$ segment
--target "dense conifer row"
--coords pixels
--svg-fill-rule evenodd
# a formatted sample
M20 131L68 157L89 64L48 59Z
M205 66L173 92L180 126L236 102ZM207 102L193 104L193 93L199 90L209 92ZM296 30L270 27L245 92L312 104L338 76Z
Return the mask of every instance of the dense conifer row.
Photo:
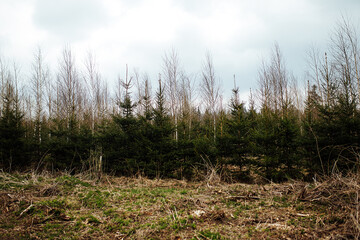
M73 173L84 171L102 172L130 176L140 174L150 177L168 177L192 179L210 165L236 180L250 180L254 173L270 180L279 181L289 178L311 178L316 174L331 174L335 172L358 171L360 134L360 51L358 46L356 29L344 18L335 29L329 48L323 54L313 49L309 53L309 71L307 87L303 101L295 79L286 67L279 46L275 44L271 57L259 67L258 89L247 105L239 100L239 89L235 83L230 103L223 103L219 90L220 82L210 54L207 54L200 77L196 79L180 69L179 59L174 49L165 55L162 74L160 74L155 94L152 94L148 75L141 77L137 70L131 75L126 67L125 79L120 79L115 91L111 93L97 69L96 61L91 54L86 58L85 71L80 72L70 49L64 48L57 71L52 74L43 59L41 49L36 52L32 67L32 71L26 88L20 88L19 72L16 67L9 67L2 58L0 65L1 90L0 109L0 167L5 171L33 169L38 170L66 170ZM195 87L196 81L200 83L200 88ZM200 109L199 101L204 103ZM194 95L199 96L196 102Z

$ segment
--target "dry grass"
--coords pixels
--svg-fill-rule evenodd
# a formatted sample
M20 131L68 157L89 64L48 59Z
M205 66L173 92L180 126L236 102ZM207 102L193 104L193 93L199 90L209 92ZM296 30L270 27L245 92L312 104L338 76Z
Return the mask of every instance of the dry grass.
M322 205L328 206L328 208L333 210L333 212L339 216L336 217L343 219L344 223L342 233L342 238L351 238L360 239L359 210L359 201L360 179L358 175L351 174L347 176L335 175L321 179L320 181L314 181L314 188L309 188L308 185L302 188L299 193L299 197L302 201L306 201Z
M228 184L214 178L209 170L208 181L196 182L163 179L153 180L141 177L133 178L102 176L98 181L83 175L73 176L67 175L51 176L47 174L12 174L0 173L0 239L207 239L355 239L359 237L358 208L358 197L359 179L355 176L342 177L338 176L308 183L294 181L281 184L252 185L236 183Z

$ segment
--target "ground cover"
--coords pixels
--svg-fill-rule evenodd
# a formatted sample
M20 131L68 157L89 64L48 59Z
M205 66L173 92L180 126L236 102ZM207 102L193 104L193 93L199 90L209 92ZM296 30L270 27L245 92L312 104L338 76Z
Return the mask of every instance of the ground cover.
M27 173L19 174L0 173L0 239L353 239L358 237L358 187L356 178L331 178L309 183L290 181L285 183L252 184L213 182L191 182L169 179L152 180L140 177L134 178L103 176L98 180L88 179L83 175L72 176L67 174L53 175Z

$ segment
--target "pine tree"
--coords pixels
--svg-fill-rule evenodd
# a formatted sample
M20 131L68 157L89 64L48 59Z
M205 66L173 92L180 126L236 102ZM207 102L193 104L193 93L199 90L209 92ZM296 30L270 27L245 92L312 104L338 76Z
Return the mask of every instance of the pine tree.
M174 155L174 143L172 137L173 131L174 133L174 128L171 122L171 118L169 117L167 109L165 107L165 97L164 88L162 84L161 79L159 79L159 86L158 90L156 94L156 106L154 110L153 136L151 140L153 141L152 151L152 164L154 165L156 177L171 176L171 172L176 169L177 165L176 159Z
M0 126L0 150L1 164L2 168L8 169L10 172L13 168L20 168L25 166L30 163L24 161L27 158L25 148L25 130L23 126L23 120L24 114L20 110L20 104L18 95L16 87L9 78L4 87L4 95L2 101L3 105L1 109Z
M122 87L126 90L122 100L118 101L118 106L120 107L121 113L115 114L112 117L112 122L105 130L102 137L103 139L103 145L108 164L117 174L132 175L136 174L139 170L140 166L139 159L141 159L141 153L140 149L141 139L141 133L140 122L134 117L133 112L135 105L131 99L132 78L128 76L128 71L126 65L126 76L125 80L121 82Z

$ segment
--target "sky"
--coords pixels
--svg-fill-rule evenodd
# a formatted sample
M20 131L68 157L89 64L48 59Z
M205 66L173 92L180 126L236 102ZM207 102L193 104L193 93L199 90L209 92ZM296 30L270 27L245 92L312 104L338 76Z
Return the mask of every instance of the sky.
M299 82L304 81L307 67L306 52L313 44L324 50L328 46L331 32L344 14L359 28L360 1L356 0L213 0L0 0L0 56L19 65L24 79L29 79L30 69L37 47L40 47L52 72L56 72L64 46L70 46L75 55L77 66L83 67L88 51L95 55L102 76L112 85L118 77L124 76L126 63L130 70L137 69L142 73L147 73L153 81L153 89L156 88L157 77L162 68L164 54L172 49L177 51L181 66L186 73L200 77L201 70L207 50L212 54L216 74L222 86L222 91L225 96L230 95L233 84L234 73L241 98L246 101L250 88L257 89L258 70L263 59L268 59L275 42L279 44L287 67L295 76Z

